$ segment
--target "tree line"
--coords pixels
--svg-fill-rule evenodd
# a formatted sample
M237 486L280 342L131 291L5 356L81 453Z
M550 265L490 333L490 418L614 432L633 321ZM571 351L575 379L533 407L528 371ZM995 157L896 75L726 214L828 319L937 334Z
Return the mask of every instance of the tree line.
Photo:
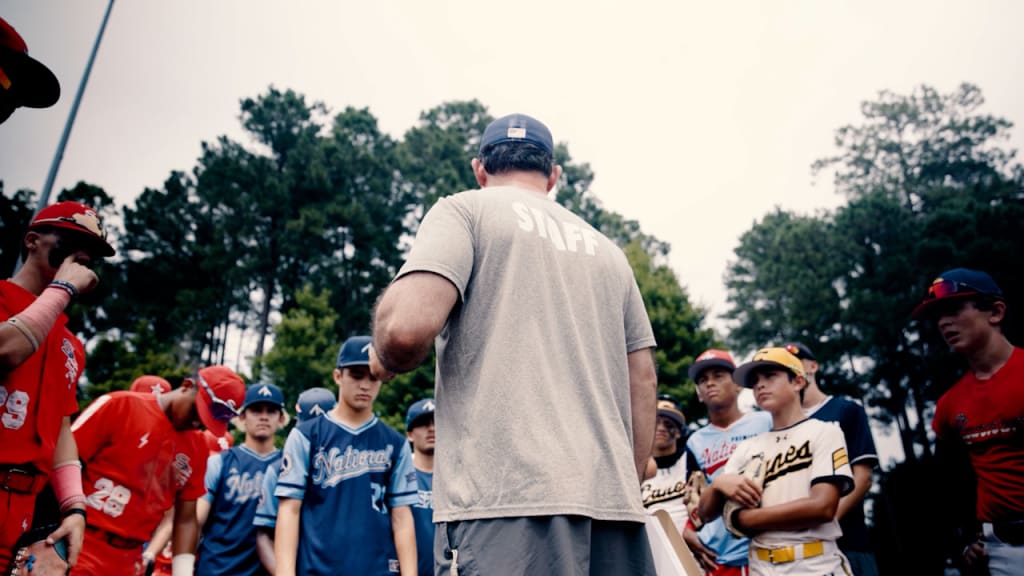
M142 372L182 376L204 363L249 363L251 379L277 382L293 398L306 387L329 384L336 346L349 335L368 331L374 301L396 272L422 215L440 197L476 186L468 164L492 115L478 100L448 102L426 111L399 140L381 132L371 111L348 107L332 116L325 104L271 86L263 95L240 100L240 121L248 138L240 142L223 136L202 145L200 157L189 171L172 170L161 188L143 190L131 205L118 206L100 186L82 183L61 192L59 199L78 199L99 209L106 219L120 254L101 268L101 288L71 310L75 330L90 342L87 397L123 387ZM556 160L566 168L555 198L621 245L635 270L658 340L660 391L675 395L692 423L704 415L684 370L707 346L729 344L741 355L767 343L798 338L810 345L823 360L825 388L863 398L875 418L895 425L909 461L930 453L928 425L933 402L963 370L932 330L910 320L910 312L935 274L955 266L981 267L992 273L1014 303L1024 286L1017 260L1023 241L1018 227L1024 210L1024 170L1006 144L1012 123L984 112L981 89L966 83L946 95L924 85L905 95L885 91L862 105L862 122L835 130L836 154L816 161L811 171L820 181L828 177L848 202L834 211L806 214L775 209L742 235L725 276L729 305L724 343L707 325L706 311L695 305L667 263L671 245L643 232L639 224L605 208L589 189L595 175L588 164L573 160L565 143L557 145ZM10 271L34 203L32 190L3 194L1 265ZM381 390L381 410L389 422L398 423L405 405L430 392L434 372L427 365ZM256 353L247 360L226 346L228 332L239 333ZM1011 340L1021 331L1011 317Z
M190 171L173 170L159 189L145 188L130 205L119 206L99 185L81 183L60 193L57 200L79 200L101 211L119 254L100 268L101 286L71 309L72 328L89 343L84 402L110 390L126 388L138 374L184 377L203 364L249 365L251 381L274 381L292 399L309 386L333 386L330 376L339 344L351 334L368 333L374 301L397 271L422 215L441 197L477 186L468 164L492 115L478 100L447 102L424 112L400 140L383 133L370 110L348 107L332 116L327 107L293 91L270 87L264 94L240 101L240 122L248 139L239 142L224 136L202 144L200 156ZM662 391L675 395L695 419L701 411L684 370L696 355L717 341L704 323L706 311L692 305L684 288L666 262L671 246L643 232L639 224L605 208L589 189L595 175L587 164L573 161L566 143L558 143L555 160L565 167L556 198L622 246L635 270L658 336ZM427 365L384 386L377 407L384 421L401 428L407 405L433 391L433 366ZM3 198L2 265L11 270L34 205L32 191L22 190ZM241 348L227 349L228 334L239 334L253 357L241 358Z

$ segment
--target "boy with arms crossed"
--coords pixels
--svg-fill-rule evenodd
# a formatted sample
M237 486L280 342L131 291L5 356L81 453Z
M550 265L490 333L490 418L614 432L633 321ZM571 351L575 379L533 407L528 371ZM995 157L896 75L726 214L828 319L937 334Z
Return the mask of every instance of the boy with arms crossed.
M689 470L701 470L710 482L721 473L730 456L741 441L771 430L771 416L766 412L741 412L737 398L742 388L731 378L736 366L730 354L723 350L709 349L698 356L688 372L691 379L696 383L698 398L708 409L709 424L693 433L687 441ZM720 518L702 525L699 518L691 518L683 532L683 537L701 566L712 576L745 576L748 572L748 559L749 539L730 534Z
M802 393L807 383L800 360L781 347L758 350L752 361L737 368L733 376L737 382L753 389L757 405L772 415L772 430L740 443L726 464L723 473L714 479L700 499L699 510L701 519L708 520L722 515L727 528L736 535L750 537L750 573L756 575L797 575L850 574L849 563L835 544L841 532L835 517L840 497L853 489L853 479L841 430L832 424L805 417L801 408Z

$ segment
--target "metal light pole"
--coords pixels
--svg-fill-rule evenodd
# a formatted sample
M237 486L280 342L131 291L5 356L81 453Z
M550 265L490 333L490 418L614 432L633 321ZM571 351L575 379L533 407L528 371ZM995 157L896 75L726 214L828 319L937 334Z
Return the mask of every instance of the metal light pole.
M115 0L109 0L102 22L74 100L46 180L41 193L37 207L37 212L47 206L55 178L62 160L69 135L77 114L78 108L88 81L95 58L99 47Z
M113 6L115 0L109 0L101 25L74 100L46 180L40 195L36 210L38 212L47 206L55 178L64 154L65 149L85 88ZM13 274L17 274L23 263L20 255L15 264Z

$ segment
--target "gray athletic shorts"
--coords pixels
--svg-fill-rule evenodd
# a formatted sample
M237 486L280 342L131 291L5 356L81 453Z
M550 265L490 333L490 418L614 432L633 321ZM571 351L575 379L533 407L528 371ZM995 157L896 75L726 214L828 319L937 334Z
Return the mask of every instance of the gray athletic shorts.
M474 520L442 523L436 525L434 546L435 576L511 576L530 575L573 576L655 576L654 564L644 526L640 523L603 521L580 516L541 516Z

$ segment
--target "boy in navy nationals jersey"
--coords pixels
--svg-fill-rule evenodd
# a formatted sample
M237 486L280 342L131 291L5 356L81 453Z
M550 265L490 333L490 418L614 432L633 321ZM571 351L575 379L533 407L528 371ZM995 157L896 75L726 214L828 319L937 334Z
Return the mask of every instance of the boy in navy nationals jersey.
M243 444L209 457L205 479L206 495L197 502L197 516L204 533L199 548L195 572L196 576L213 576L222 574L243 575L266 575L256 551L256 529L253 522L265 472L269 466L280 459L282 452L274 447L274 434L288 423L284 408L284 395L276 385L260 383L249 387L238 419L246 431Z
M435 439L434 416L435 404L433 398L425 398L414 403L408 409L406 423L406 435L413 449L413 463L416 473L418 493L418 501L411 507L415 522L419 576L434 576L434 558L433 553L434 533L432 497Z
M382 384L369 371L370 336L354 336L345 341L340 350L333 376L339 390L339 403L329 414L300 424L288 436L275 495L280 498L274 544L278 576L310 575L381 576L396 574L415 576L417 569L417 559L414 520L410 507L418 501L416 476L406 439L375 417L372 406Z
M281 459L268 466L263 476L263 484L253 523L257 530L256 548L261 563L268 574L276 574L276 562L274 554L274 533L276 526L278 507L278 498L274 495L281 466ZM324 414L333 409L337 404L336 395L328 389L321 387L315 387L304 391L300 394L295 406L296 420L301 423Z

